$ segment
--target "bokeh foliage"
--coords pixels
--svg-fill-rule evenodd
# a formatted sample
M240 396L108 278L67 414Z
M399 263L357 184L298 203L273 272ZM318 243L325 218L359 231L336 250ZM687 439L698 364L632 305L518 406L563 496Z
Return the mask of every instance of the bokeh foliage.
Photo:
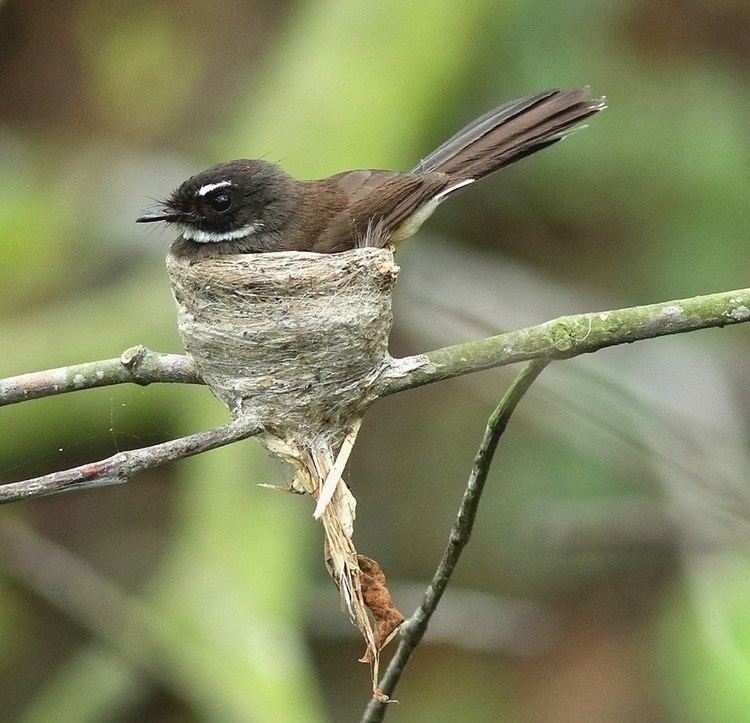
M306 178L354 167L409 167L465 121L504 100L548 87L587 84L610 99L610 109L563 144L484 183L444 207L400 256L403 277L397 297L394 353L406 353L594 307L614 307L747 285L743 251L750 222L747 124L750 107L749 60L750 9L739 0L677 3L514 0L419 3L316 0L310 2L106 3L78 0L69 9L15 0L0 5L0 259L5 275L0 291L0 376L112 355L138 342L163 351L180 349L162 257L170 235L131 224L140 209L194 171L228 157L263 156ZM462 605L445 600L445 638L421 649L389 715L408 721L483 720L743 719L749 716L746 557L746 334L741 328L599 354L546 372L504 438L475 536L457 573L455 587L534 611L531 619L486 613L466 621ZM368 677L342 613L330 632L319 612L338 604L321 571L320 536L307 501L257 488L255 482L283 483L289 473L250 442L187 461L125 487L30 503L3 510L67 549L120 592L135 627L103 627L103 612L73 618L14 571L0 581L2 698L18 720L353 720L367 696ZM484 420L508 375L490 373L385 400L368 416L349 472L359 503L359 547L381 560L396 590L427 579L439 557ZM0 473L8 481L206 427L225 415L204 389L151 388L98 390L4 409ZM490 645L489 631L500 625L505 632Z

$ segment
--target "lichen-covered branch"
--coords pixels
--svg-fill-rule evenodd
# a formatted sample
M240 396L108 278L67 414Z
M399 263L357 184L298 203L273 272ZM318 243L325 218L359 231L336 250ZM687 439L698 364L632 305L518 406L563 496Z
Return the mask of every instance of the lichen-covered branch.
M401 641L379 685L378 696L371 699L361 719L361 723L375 723L383 719L387 703L411 655L421 640L444 592L461 554L471 535L480 500L491 464L500 438L503 433L514 410L531 385L548 363L548 359L537 359L527 364L503 396L488 421L484 436L475 458L466 489L450 534L449 540L438 567L420 605L410 618L401 627Z
M215 428L147 447L118 453L106 459L38 477L0 486L0 504L36 497L77 490L123 483L136 474L172 461L204 452L251 437L262 431L256 421L241 417L232 422Z
M79 390L125 383L145 385L155 382L190 383L202 383L191 359L185 355L157 353L139 345L124 351L121 357L67 366L44 371L28 373L0 380L0 406Z
M565 316L534 326L486 338L446 347L395 362L422 361L421 365L406 374L395 373L384 378L379 394L384 396L422 385L486 369L538 358L565 359L612 346L662 336L750 321L750 288L616 310Z
M618 310L564 316L535 326L439 349L420 355L394 360L391 369L384 374L377 390L379 396L385 396L419 386L487 369L542 357L565 359L607 347L639 340L750 321L750 288ZM124 383L148 384L157 382L198 384L202 382L189 355L156 353L138 345L125 351L121 357L21 375L0 380L0 406L77 390Z

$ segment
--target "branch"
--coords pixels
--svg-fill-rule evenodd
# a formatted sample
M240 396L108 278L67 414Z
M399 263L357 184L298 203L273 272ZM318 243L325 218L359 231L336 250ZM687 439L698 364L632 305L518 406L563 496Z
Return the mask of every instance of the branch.
M123 483L138 473L169 462L211 450L258 434L262 429L255 420L241 417L230 423L208 430L147 447L121 452L101 461L89 463L70 469L18 482L0 485L0 504L19 500L77 490Z
M25 374L0 380L0 406L73 391L123 383L136 383L144 386L154 382L187 383L202 383L191 359L187 355L166 354L150 351L141 345L126 350L120 357Z
M423 385L478 371L542 357L550 359L565 359L617 345L651 338L750 321L750 289L737 290L648 305L608 311L565 316L534 326L439 349L428 353L394 361L394 373L385 377L378 391L381 397ZM397 371L407 365L416 368L404 374Z
M490 368L538 358L565 359L607 347L639 340L750 321L750 288L618 310L565 316L531 327L443 348L424 354L394 360L390 372L385 374L378 389L379 396L385 396L419 386ZM138 345L125 351L121 357L21 375L0 380L0 406L67 392L123 383L146 385L157 382L202 384L190 356L156 353Z
M514 410L531 385L547 364L549 359L537 359L526 365L503 396L490 418L482 441L475 458L466 489L450 534L449 541L438 567L420 605L410 618L402 626L400 643L380 682L379 688L382 698L373 697L369 702L361 719L361 723L376 723L383 720L388 699L392 694L411 655L421 640L450 579L463 549L471 535L479 504L490 466L500 439Z
M565 359L607 347L638 340L750 321L750 288L651 305L566 316L534 326L491 337L442 348L428 353L393 361L391 368L382 378L378 391L380 397L426 384L490 368L533 359ZM190 356L155 353L139 345L125 351L120 358L74 365L0 380L0 406L70 391L130 382L145 385L155 382L202 383ZM217 447L255 434L260 430L244 422L245 429L239 420L226 426L144 449L121 453L103 461L25 481L0 486L0 503L69 490L123 482L135 473L168 461Z

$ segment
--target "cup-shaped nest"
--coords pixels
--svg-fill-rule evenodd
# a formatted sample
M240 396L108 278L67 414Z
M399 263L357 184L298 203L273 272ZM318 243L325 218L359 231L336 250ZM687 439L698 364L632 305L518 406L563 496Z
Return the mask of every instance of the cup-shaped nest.
M290 252L217 256L191 260L170 254L168 268L178 309L179 331L205 382L233 413L255 416L271 434L280 437L311 438L325 430L340 429L360 414L373 398L370 389L388 364L388 337L392 323L391 293L398 271L390 249L362 248L339 254Z
M266 430L259 438L270 451L294 465L293 490L309 493L317 500L315 515L324 524L324 556L327 568L340 591L344 605L366 641L364 660L373 663L372 675L375 686L379 652L403 621L385 585L385 577L375 561L358 554L352 541L356 502L342 475L365 409L377 396L377 380L395 370L387 349L391 323L391 293L398 271L390 249L366 247L339 254L285 252L207 257L193 260L170 254L167 263L177 307L180 334L204 381L235 415L250 416Z
M403 621L385 586L385 577L376 562L358 554L352 541L356 501L341 476L366 407L377 397L376 383L382 374L393 371L387 343L391 327L391 293L398 271L390 249L367 247L337 254L291 252L217 256L191 260L173 253L166 261L177 306L179 331L205 382L235 415L253 416L266 430L260 439L269 450L292 463L295 469L292 488L310 494L318 501L315 514L323 523L325 564L340 592L344 605L367 643L364 659L373 663L373 687L377 678L378 653Z

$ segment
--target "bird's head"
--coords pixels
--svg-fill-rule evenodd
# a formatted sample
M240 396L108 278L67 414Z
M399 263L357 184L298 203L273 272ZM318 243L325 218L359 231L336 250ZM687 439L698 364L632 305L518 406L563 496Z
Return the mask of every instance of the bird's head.
M223 163L193 176L182 183L167 200L148 209L137 219L139 223L162 222L175 225L181 232L183 238L198 243L219 243L248 238L263 232L273 233L279 231L289 217L295 198L294 181L277 166L262 160L241 159Z

